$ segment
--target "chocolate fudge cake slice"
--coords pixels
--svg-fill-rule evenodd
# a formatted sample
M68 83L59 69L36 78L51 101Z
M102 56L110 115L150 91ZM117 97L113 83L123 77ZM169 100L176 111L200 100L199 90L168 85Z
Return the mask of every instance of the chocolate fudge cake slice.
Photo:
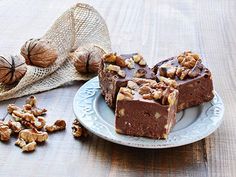
M141 55L136 53L133 54L121 55L120 56L115 53L111 53L103 56L101 60L98 77L99 77L99 81L102 95L105 97L105 100L110 107L115 108L116 101L116 97L120 87L124 87L126 86L128 81L135 77L138 78L142 78L155 79L156 77L152 70L148 67L145 61Z
M164 82L157 82L153 80L136 78L128 82L127 87L121 87L117 96L117 100L115 114L115 122L116 132L123 134L135 136L140 136L158 139L166 139L171 129L176 123L176 116L178 95L178 91Z
M179 91L178 112L184 109L201 104L201 103L206 102L212 100L214 96L213 91L213 85L211 72L203 65L201 60L198 54L193 53L190 51L186 51L178 56L170 58L160 62L154 66L153 70L156 74L157 78L161 81L167 82L171 82Z

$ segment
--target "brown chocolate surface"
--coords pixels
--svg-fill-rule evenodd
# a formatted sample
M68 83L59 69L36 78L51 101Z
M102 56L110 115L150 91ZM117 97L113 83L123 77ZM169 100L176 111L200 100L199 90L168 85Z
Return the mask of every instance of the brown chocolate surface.
M162 89L161 93L167 93L167 101L172 94L171 100L173 101L168 101L164 103L161 101L163 97L159 99L155 99L154 97L149 98L143 98L144 94L140 91L141 85L138 86L138 88L129 90L129 88L121 88L118 94L117 98L117 102L115 114L116 119L115 121L116 131L119 133L128 135L149 137L150 138L162 139L166 139L171 129L176 123L176 116L178 93L177 89L167 87L158 86L162 84L157 84L157 86L151 90L144 93L146 94L151 93L153 94L161 89ZM164 92L169 88L170 92ZM131 94L125 94L125 92L130 92Z
M155 79L156 77L152 70L146 65L142 66L136 63L134 63L134 68L130 69L127 67L122 67L121 70L125 71L126 76L124 78L120 76L119 76L117 72L109 71L107 71L106 67L111 63L107 63L102 59L100 64L99 75L98 73L100 83L101 91L102 94L105 98L105 100L110 107L115 108L116 101L116 97L120 87L124 87L126 86L128 81L135 77L138 70L146 71L142 78L146 78ZM137 55L137 53L133 53L135 54L131 54L121 55L122 58L127 59L131 58L135 55Z
M210 101L214 96L213 91L213 86L211 72L205 66L201 64L203 66L202 67L199 73L196 77L192 78L191 79L188 75L185 79L182 80L178 77L171 78L177 82L177 89L179 90L178 111L178 112L189 107L195 106L201 104L201 103ZM162 64L168 63L173 66L178 67L180 66L177 57L172 57L170 58L165 60L158 63L154 66L153 70L156 74L157 78L161 79L160 78L161 74L160 73L160 68Z

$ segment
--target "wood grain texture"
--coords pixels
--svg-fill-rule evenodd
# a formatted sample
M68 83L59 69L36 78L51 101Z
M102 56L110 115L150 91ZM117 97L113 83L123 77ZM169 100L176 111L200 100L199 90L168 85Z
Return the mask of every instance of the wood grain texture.
M235 129L236 125L236 76L235 72L236 64L235 54L236 42L236 2L231 0L185 0L181 1L175 0L151 0L147 1L139 0L124 1L120 0L91 1L83 0L95 7L106 20L111 36L113 50L122 53L138 51L144 55L150 65L154 65L160 60L170 56L175 55L184 50L189 49L199 52L204 59L204 63L210 68L214 76L214 87L224 100L225 108L224 122L217 131L205 139L189 145L176 148L159 150L148 150L125 147L108 142L93 135L85 141L75 140L71 135L70 127L74 118L72 107L72 101L77 89L84 83L78 82L47 92L37 94L40 106L48 109L47 121L50 123L59 118L66 119L68 126L66 131L52 134L47 143L37 148L36 152L29 154L21 153L19 148L14 146L14 138L8 143L0 143L0 176L8 177L17 176L31 177L60 176L64 177L85 176L136 176L196 176L203 177L207 176L220 177L226 177L235 176L236 172L236 133ZM21 46L28 38L39 37L44 34L56 18L65 10L78 1L72 0L63 1L55 0L36 1L30 0L12 1L2 0L0 4L0 53L18 53ZM19 105L23 104L25 97L0 103L0 118L5 117L7 104L14 102Z

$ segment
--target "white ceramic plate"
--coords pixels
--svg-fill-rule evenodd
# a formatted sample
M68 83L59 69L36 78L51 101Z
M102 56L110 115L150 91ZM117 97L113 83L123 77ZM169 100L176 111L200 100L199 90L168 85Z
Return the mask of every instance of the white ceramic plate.
M187 109L177 114L177 123L171 132L166 140L158 140L147 138L130 136L118 134L115 132L114 121L114 113L106 104L100 92L98 77L95 77L87 82L79 89L74 98L73 108L76 116L83 126L93 133L102 138L112 142L128 146L142 148L150 148L154 149L161 148L167 148L180 146L192 143L202 139L206 137L212 133L218 128L222 121L223 117L224 110L224 106L222 101L219 95L215 91L215 97L211 102L205 103L201 105Z

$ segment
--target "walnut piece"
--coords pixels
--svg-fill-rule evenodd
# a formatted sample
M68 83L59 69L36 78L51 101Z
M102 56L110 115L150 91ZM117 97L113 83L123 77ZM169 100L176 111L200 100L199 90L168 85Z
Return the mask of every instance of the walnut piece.
M141 68L142 69L138 69L135 74L134 77L140 78L145 77L145 76L147 73L147 71L145 69Z
M178 92L179 91L175 90L169 94L168 99L169 105L174 105L176 103L176 99Z
M135 55L133 55L133 59L135 63L139 63L141 59L142 61L143 57L139 54Z
M127 77L126 76L126 74L124 70L120 70L117 72L119 73L117 74L123 78Z
M63 120L58 120L52 125L47 125L45 126L45 130L48 132L53 132L61 130L64 130L66 127L66 122Z
M47 132L43 132L39 131L36 129L25 129L21 131L20 130L19 137L19 138L24 140L26 143L33 142L43 142L47 140L48 139L48 135Z
M116 56L116 62L115 60L116 65L120 66L122 68L126 67L125 59L120 56Z
M7 108L7 110L9 114L13 113L13 111L19 111L22 109L20 108L14 104L9 104Z
M200 74L203 67L200 60L198 60L193 68L188 72L188 76L192 78L194 78L198 76Z
M146 66L147 64L145 60L143 59L142 58L139 62L139 65L142 66Z
M131 57L130 59L126 59L125 61L126 65L129 69L131 69L135 68L135 64L133 59Z
M170 63L165 63L159 67L159 71L160 75L166 77L170 78L174 78L176 73L176 67L171 65Z
M180 65L189 69L193 68L195 65L197 60L198 61L200 59L199 55L191 52L192 51L187 51L181 54L177 57L178 61L180 64Z
M44 117L40 116L38 116L32 124L37 130L40 130L45 126L46 122Z
M159 79L160 81L166 83L166 84L175 88L177 88L178 85L176 81L172 79L160 76Z
M10 138L12 131L8 126L1 121L0 124L0 141L8 141Z
M116 65L110 64L105 68L109 71L113 71L117 73L120 77L124 78L126 75L125 71L120 69L122 68L121 67Z
M118 73L121 69L120 66L115 65L111 64L110 64L105 68L109 71L114 71Z
M31 105L32 107L36 107L37 101L36 97L32 95L33 96L31 96L27 98L25 103Z
M36 144L37 146L36 142L31 142L22 147L22 151L25 152L30 152L35 150L36 148Z
M20 122L15 122L11 120L8 122L8 127L13 131L11 132L18 133L22 130L22 126Z
M75 119L72 126L72 133L75 138L86 137L88 136L88 131L82 126L78 120L79 119Z
M132 90L128 88L122 87L121 87L119 92L117 96L117 100L132 100L133 99Z
M137 85L138 84L132 81L128 81L127 85L128 87L129 88L133 90L135 90L139 88L139 86Z
M140 93L138 94L144 95L142 94L147 94L151 93L151 89L152 90L150 86L144 85L140 87L138 92Z
M26 144L26 142L22 139L18 138L16 142L15 141L15 145L19 146L21 148L25 146Z
M27 112L25 113L21 111L16 111L15 109L15 112L14 110L12 114L22 119L23 120L33 123L35 120L36 119L34 115L30 113Z
M115 63L116 61L116 53L110 53L108 54L104 54L103 57L102 57L105 62L110 63Z

